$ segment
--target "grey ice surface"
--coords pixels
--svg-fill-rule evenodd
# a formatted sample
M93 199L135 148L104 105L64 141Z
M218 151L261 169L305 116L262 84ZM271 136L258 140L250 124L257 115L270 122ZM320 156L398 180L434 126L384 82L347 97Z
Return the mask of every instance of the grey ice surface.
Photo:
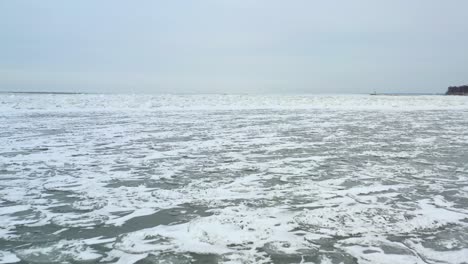
M143 96L139 95L20 95L0 94L0 263L349 263L468 263L468 97L426 96L370 96L194 95Z

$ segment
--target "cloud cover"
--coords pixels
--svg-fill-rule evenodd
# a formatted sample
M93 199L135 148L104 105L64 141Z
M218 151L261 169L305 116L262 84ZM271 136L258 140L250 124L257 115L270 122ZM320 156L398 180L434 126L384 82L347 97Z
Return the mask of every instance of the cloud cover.
M153 93L277 93L367 93L375 90L379 92L444 92L446 86L468 83L468 51L468 23L464 14L468 7L468 1L458 0L373 1L369 0L339 1L274 0L246 1L223 0L185 1L81 1L69 2L48 0L44 1L0 1L0 91L34 91Z

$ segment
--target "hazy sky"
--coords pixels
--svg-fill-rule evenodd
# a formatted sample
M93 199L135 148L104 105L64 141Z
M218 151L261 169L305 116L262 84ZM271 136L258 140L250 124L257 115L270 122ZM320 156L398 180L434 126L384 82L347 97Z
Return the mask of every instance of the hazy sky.
M57 1L45 0L38 1L6 0L0 2L0 91L54 91L152 93L214 93L274 92L321 93L416 92L444 92L448 85L468 84L468 0L322 0L173 0L107 1L101 0Z

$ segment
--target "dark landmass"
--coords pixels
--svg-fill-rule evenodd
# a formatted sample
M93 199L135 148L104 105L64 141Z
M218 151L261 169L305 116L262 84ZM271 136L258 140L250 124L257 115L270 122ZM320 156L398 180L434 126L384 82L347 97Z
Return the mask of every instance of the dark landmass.
M468 85L464 85L460 86L452 86L448 87L448 89L446 93L446 95L468 95Z

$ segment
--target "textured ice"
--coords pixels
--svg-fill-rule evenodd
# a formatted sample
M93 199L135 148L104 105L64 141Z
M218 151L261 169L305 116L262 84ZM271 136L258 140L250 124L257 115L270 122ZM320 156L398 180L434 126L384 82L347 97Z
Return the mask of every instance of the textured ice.
M421 263L468 263L468 97L435 96L297 95L56 95L1 94L0 100L0 263L164 263Z

